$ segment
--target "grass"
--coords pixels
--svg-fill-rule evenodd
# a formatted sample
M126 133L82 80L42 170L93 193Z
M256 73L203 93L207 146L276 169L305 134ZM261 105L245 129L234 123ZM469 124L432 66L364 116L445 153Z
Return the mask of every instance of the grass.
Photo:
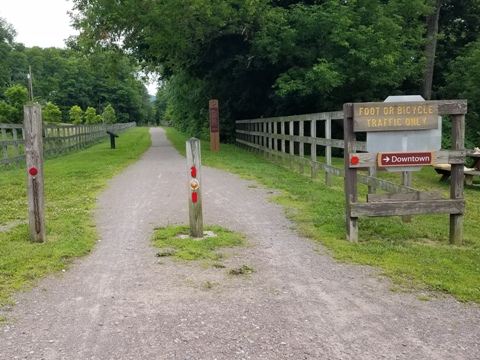
M229 275L246 275L251 274L256 271L251 267L246 265L242 265L242 266L238 268L230 269L228 272Z
M435 215L413 216L411 222L405 223L399 217L359 218L359 243L350 243L346 241L345 218L345 203L342 178L334 177L332 187L326 188L323 174L319 172L317 180L291 171L283 166L276 166L263 158L238 148L234 145L222 144L220 152L212 152L208 142L202 142L202 165L215 167L239 174L243 178L255 180L268 188L280 190L282 194L274 198L275 201L295 211L286 211L294 222L299 233L323 243L334 258L339 261L376 266L379 272L391 278L396 289L406 290L417 289L454 295L458 300L480 302L480 187L466 187L464 194L467 204L467 209L464 215L464 246L458 247L449 244L449 215ZM413 187L423 190L440 190L445 197L449 196L450 188L448 184L439 184L439 176L431 167L424 167L421 171L413 173ZM166 128L168 138L181 153L185 154L185 143L188 137L172 128ZM380 173L379 177L400 182L398 173ZM367 186L359 185L359 198L364 199L367 192ZM334 159L334 165L343 167L343 159Z
M202 142L202 160L204 165L220 168L257 181L268 188L281 190L274 200L295 211L288 211L299 233L322 242L333 256L340 261L377 266L379 272L391 277L397 290L417 288L451 294L460 300L480 303L480 187L466 187L464 194L467 204L464 220L464 246L456 247L448 244L449 215L413 216L411 223L404 223L397 217L373 218L360 218L360 242L355 244L345 241L345 220L343 179L335 177L331 188L325 188L322 173L314 180L272 163L232 145L221 144L221 152L210 152L208 142ZM137 160L150 144L149 128L134 128L122 134L115 150L111 150L107 139L82 151L45 161L45 179L47 238L46 244L33 244L28 241L26 176L24 168L5 170L0 166L0 308L11 303L11 295L16 291L27 288L39 278L66 268L77 257L87 254L98 240L92 217L98 193L105 188L109 179ZM413 173L413 187L425 190L441 190L444 196L449 195L449 186L438 183L439 177L431 168L425 167L422 171ZM163 249L187 257L206 256L206 261L212 261L212 266L223 267L218 260L218 249L236 245L221 244L219 248L186 250L169 245ZM167 127L168 137L184 155L187 136ZM382 173L381 177L398 180L398 174ZM361 186L360 199L367 192L366 186ZM334 164L342 167L343 159L335 159Z
M0 308L11 303L11 295L16 291L27 288L37 279L54 272L67 268L74 258L87 254L92 248L97 240L97 234L92 220L97 194L107 186L107 181L137 159L147 150L151 143L147 128L134 128L122 133L115 150L111 150L107 139L84 150L45 161L44 168L46 209L47 242L41 245L29 242L26 177L26 170L21 168L9 170L0 169Z
M162 249L156 256L163 257L169 256L181 260L206 260L217 261L211 265L218 268L222 266L217 262L226 255L217 251L222 248L228 248L243 245L243 237L242 235L217 226L211 226L205 227L204 231L211 231L215 236L206 237L201 240L189 237L189 226L171 226L156 229L153 238L153 242L155 246Z

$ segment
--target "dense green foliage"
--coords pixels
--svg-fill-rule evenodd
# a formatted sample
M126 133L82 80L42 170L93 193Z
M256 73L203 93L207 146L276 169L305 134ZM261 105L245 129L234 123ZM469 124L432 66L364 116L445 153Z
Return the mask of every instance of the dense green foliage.
M62 118L62 114L58 106L49 102L43 107L42 114L42 118L45 123L52 124L56 124L61 122Z
M55 118L57 122L70 122L69 110L74 106L78 106L85 112L89 107L95 109L96 114L101 114L110 103L116 114L115 122L130 122L147 123L153 121L153 107L146 89L142 82L138 78L138 67L123 54L105 50L87 54L71 49L47 48L26 48L21 44L15 42L15 29L0 17L0 122L19 123L23 121L23 106L28 100L27 82L31 68L32 78L33 100L42 104L44 112L49 103L58 107L61 112L61 119ZM88 118L90 123L101 122L103 118Z
M145 70L159 73L162 86L158 93L157 120L171 120L178 129L203 138L208 138L208 99L217 98L220 105L222 141L231 141L234 136L234 120L252 118L340 110L343 103L355 101L381 101L389 95L419 94L426 70L426 56L427 16L435 12L435 6L441 5L433 87L433 99L467 98L474 107L467 118L468 137L474 142L480 142L480 137L475 128L480 119L477 111L478 95L467 90L463 91L449 85L453 78L461 84L455 73L461 70L468 80L475 83L475 70L471 67L459 68L457 61L474 61L472 48L480 33L480 0L358 0L350 1L328 0L193 0L181 1L125 0L117 3L107 0L74 0L76 10L75 25L81 32L74 44L85 51L122 50L135 58Z

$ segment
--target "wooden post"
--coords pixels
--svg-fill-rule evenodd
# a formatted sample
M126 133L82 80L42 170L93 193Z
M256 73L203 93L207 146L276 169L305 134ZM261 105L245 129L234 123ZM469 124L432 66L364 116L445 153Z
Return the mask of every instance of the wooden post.
M452 150L464 150L465 128L465 114L451 116L452 122L452 134L451 141ZM463 199L464 183L464 164L451 164L451 184L450 199ZM463 243L463 214L450 214L450 243L456 245L461 246Z
M412 183L412 172L408 171L403 171L402 174L402 185L409 187L411 187ZM402 216L401 217L402 221L406 223L411 222L411 216L409 215L404 215Z
M344 119L343 123L344 125L344 137L345 147L344 158L345 178L344 187L345 185L346 205L346 224L347 240L353 242L358 242L358 217L351 217L351 204L356 203L358 199L357 182L357 169L353 168L350 168L350 154L356 152L356 137L353 128L353 104L349 103L343 105Z
M330 141L332 137L331 132L332 129L331 124L331 118L329 115L329 117L325 122L325 138ZM330 167L332 164L332 157L331 146L327 144L325 151L326 162ZM325 174L325 178L326 186L329 187L332 185L332 177L331 173L327 172ZM352 127L352 131L353 133L353 129Z
M191 137L186 143L186 148L187 160L189 175L189 208L190 230L190 235L195 238L199 238L203 237L203 221L201 187L202 187L201 176L201 155L200 140Z
M271 122L272 126L272 130L271 134L272 138L272 147L274 163L277 164L278 164L278 157L277 152L278 148L277 131L277 121L275 120Z
M299 173L302 174L304 173L304 164L301 162L304 158L304 140L302 139L299 144L299 155L300 159L299 166ZM300 138L303 138L304 136L304 127L305 125L303 120L300 120L299 123L299 134Z
M316 178L317 172L316 162L317 160L317 148L316 141L313 141L311 145L311 161L312 159L311 176L312 178ZM311 122L311 134L312 140L316 140L316 125L317 121L318 120L314 119Z
M289 154L291 155L290 158L290 170L293 170L294 168L294 142L293 138L294 134L294 121L289 121L289 135L291 136L291 140L289 142Z
M220 139L219 132L220 128L219 119L219 107L218 100L214 99L209 101L210 124L210 151L220 151Z
M42 123L41 106L38 104L24 106L25 149L26 156L27 176L28 206L29 217L30 237L31 241L40 243L45 242L46 238L44 188L43 155L42 132Z

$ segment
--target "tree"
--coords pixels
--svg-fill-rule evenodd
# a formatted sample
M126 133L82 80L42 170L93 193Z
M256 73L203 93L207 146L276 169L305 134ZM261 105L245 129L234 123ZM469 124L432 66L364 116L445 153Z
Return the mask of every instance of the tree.
M174 117L175 126L192 134L205 135L208 128L207 99L219 98L222 114L221 127L222 141L233 141L236 119L335 110L340 108L344 102L383 100L387 95L417 93L425 70L425 18L433 12L432 0L361 0L349 1L327 0L272 0L190 0L180 2L176 0L125 0L117 3L107 0L73 0L77 14L73 20L80 33L74 45L85 52L108 51L128 53L146 70L156 70L166 85L168 96L168 114ZM127 92L122 92L117 99L124 99Z
M23 109L24 105L28 103L28 90L23 86L19 85L15 85L8 88L4 93L5 98L7 103L11 106L12 110L11 116L12 116L11 122L14 123L19 123L17 124L23 123Z
M0 103L0 123L12 123L14 117L15 109L6 103L5 101L1 100Z
M478 85L478 80L480 77L480 39L469 45L464 56L460 56L451 63L451 73L447 78L447 92L452 95L452 98L464 98L468 100L468 113L466 116L466 137L467 147L480 146L480 89Z
M61 111L58 106L50 102L43 106L42 113L43 122L48 123L57 124L61 122L62 120L62 115Z
M437 43L438 32L440 13L441 6L445 3L445 0L435 0L435 2L432 13L427 16L426 24L427 26L426 41L424 49L426 57L426 64L423 76L423 81L421 87L421 95L426 100L431 100L435 58Z
M116 122L116 115L115 110L111 104L108 104L105 108L102 114L102 119L104 123L108 124L112 124Z
M76 105L69 110L69 117L72 122L74 125L83 123L84 115L83 111L80 106Z
M456 0L454 1L446 1L442 7L439 22L439 34L435 62L435 68L433 82L432 97L437 99L446 98L456 98L459 94L452 94L448 92L448 86L447 79L451 71L451 62L460 56L464 56L469 49L469 45L477 41L480 33L480 2L477 0Z
M0 94L3 94L7 87L11 85L10 59L10 55L14 48L14 41L16 34L15 29L5 19L0 17Z
M156 125L159 125L163 119L166 111L168 102L167 97L167 95L165 87L158 87L156 97L154 102L155 114L154 116Z
M92 107L88 107L85 112L85 124L95 124L97 120L97 118L96 109Z

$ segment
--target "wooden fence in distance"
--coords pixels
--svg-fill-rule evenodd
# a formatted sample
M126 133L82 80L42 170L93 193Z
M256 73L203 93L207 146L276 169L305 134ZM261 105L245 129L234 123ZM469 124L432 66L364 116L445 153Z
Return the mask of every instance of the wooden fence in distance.
M312 178L315 178L318 171L324 171L327 186L331 186L331 176L345 177L345 169L332 166L332 148L344 149L344 139L332 139L332 125L343 126L343 111L321 113L298 115L284 117L264 118L236 121L236 141L238 146L253 151L263 154L276 162L281 161L285 165L289 165L292 170L298 165L299 172L304 173L306 167L310 168ZM375 177L375 169L370 167L368 174L358 174L358 182L367 185L371 194L377 189L392 193L403 192L413 192L417 190L405 185L397 184ZM357 151L366 151L366 142L356 141ZM317 160L318 154L325 154L325 164Z
M44 154L58 154L85 147L85 146L108 136L106 130L116 133L120 133L136 125L135 121L129 123L107 124L64 126L44 125L42 130ZM14 163L18 165L26 160L24 142L25 144L25 133L23 124L6 124L0 123L1 138L0 139L0 147L3 151L3 156L0 160L0 165L4 165L5 168Z

